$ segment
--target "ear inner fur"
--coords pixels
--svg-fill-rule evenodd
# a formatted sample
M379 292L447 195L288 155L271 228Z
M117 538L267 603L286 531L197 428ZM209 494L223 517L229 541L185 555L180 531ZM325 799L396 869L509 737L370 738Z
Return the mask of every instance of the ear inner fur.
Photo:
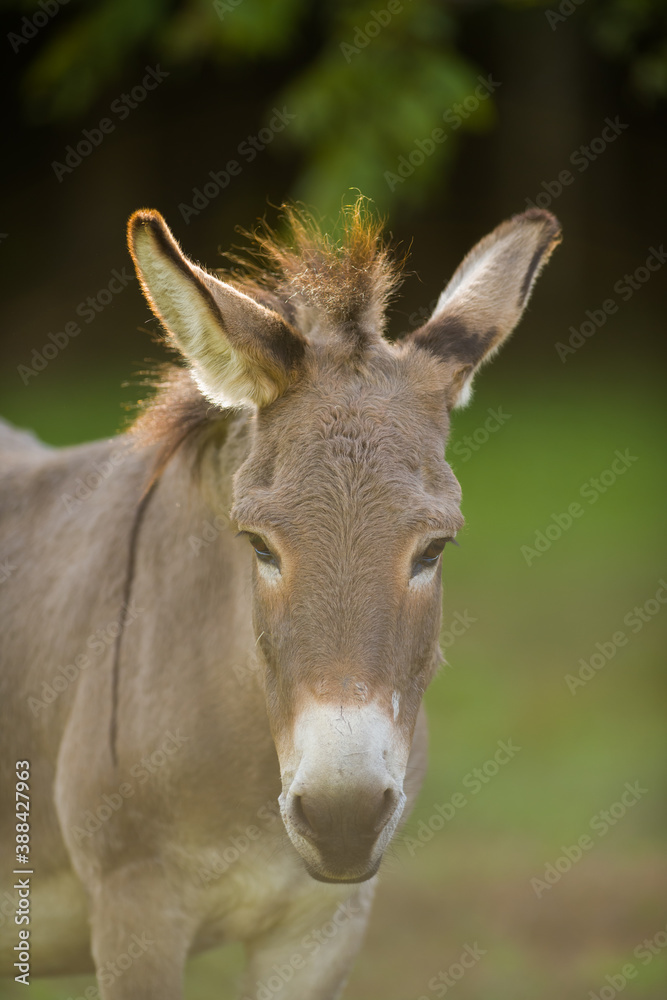
M224 281L187 260L159 213L147 209L133 214L128 227L129 244L146 298L187 361L203 396L221 406L252 405L263 407L277 399L308 367L306 355L323 347L343 363L358 366L384 342L382 311L394 280L387 252L369 218L355 208L341 245L326 239L313 222L293 209L286 213L292 232L285 244L269 231L257 235L259 251L276 269L275 276L257 269ZM468 401L474 372L494 355L519 322L539 272L561 238L558 221L547 211L532 209L503 222L468 253L445 288L430 319L399 346L426 351L443 363L443 380L450 408Z
M243 292L209 274L186 259L159 214L151 211L141 211L133 214L128 227L128 243L147 301L176 344L192 365L193 375L207 398L219 404L235 405L248 402L261 406L267 405L284 392L298 372L305 350L305 340L278 313L260 304Z
M430 319L404 342L429 351L446 363L451 407L468 402L472 378L477 368L492 357L516 326L526 306L537 276L560 240L560 227L555 217L546 211L531 209L504 222L476 245L464 259L443 292Z

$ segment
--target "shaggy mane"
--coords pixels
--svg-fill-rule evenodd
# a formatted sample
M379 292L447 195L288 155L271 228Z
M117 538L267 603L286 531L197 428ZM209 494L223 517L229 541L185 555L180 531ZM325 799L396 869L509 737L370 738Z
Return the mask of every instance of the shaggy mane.
M316 219L300 206L282 206L286 235L280 236L263 221L253 232L244 232L251 242L244 255L224 254L235 264L234 270L216 270L218 276L246 293L262 304L279 312L307 338L315 326L323 326L326 337L344 342L352 355L363 351L364 346L384 332L386 307L401 278L401 262L396 260L382 238L382 222L372 215L365 200L360 196L355 203L342 209L338 240L323 231ZM188 370L178 363L163 364L145 383L156 391L139 405L139 413L129 429L137 447L156 446L156 459L147 488L158 479L172 455L186 441L198 442L199 447L207 439L206 428L213 434L229 421L231 411L214 406L201 395Z
M355 203L342 209L338 239L325 232L312 214L300 206L283 206L282 217L285 223L285 235L279 235L264 222L251 232L241 231L251 242L244 256L226 254L242 271L232 273L218 272L221 278L228 280L265 304L268 296L276 307L307 336L313 320L325 321L332 335L349 336L353 328L359 327L358 336L377 337L384 332L386 310L390 297L399 285L401 267L383 240L381 221L370 212L365 198L359 197Z
M205 398L195 383L188 369L179 364L167 362L156 366L153 372L142 383L154 391L147 398L138 402L136 414L126 430L135 448L141 449L155 447L155 453L144 489L145 495L160 477L171 458L182 445L191 445L196 459L201 452L202 446L214 436L225 437L228 422L235 410L218 407Z

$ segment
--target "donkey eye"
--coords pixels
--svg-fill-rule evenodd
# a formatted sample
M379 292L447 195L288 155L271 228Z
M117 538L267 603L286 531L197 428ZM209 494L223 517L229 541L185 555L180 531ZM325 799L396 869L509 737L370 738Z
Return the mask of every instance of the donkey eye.
M450 538L437 538L432 540L424 551L415 560L412 568L411 577L417 576L416 575L437 562L445 546L448 541L454 541Z
M278 567L278 562L277 558L260 535L252 534L248 536L251 544L259 560Z

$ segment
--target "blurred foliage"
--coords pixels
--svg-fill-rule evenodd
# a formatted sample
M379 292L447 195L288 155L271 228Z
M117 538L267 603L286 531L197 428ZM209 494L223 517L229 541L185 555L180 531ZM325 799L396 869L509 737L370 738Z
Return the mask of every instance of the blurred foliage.
M170 68L200 65L204 61L221 66L227 74L238 66L240 88L245 74L260 70L264 79L288 80L268 87L267 110L280 101L298 118L278 139L301 157L294 196L318 205L323 214L336 214L341 192L354 186L371 196L383 211L407 201L424 203L455 155L458 136L466 130L487 129L494 120L493 98L474 102L480 70L457 48L457 28L465 5L429 0L325 0L314 6L306 0L139 0L73 0L54 15L41 40L27 51L23 86L24 109L32 121L45 123L81 117L112 85L122 86L127 60L138 55L164 61ZM634 91L649 102L667 95L667 5L661 0L559 0L547 3L521 0L519 7L543 8L552 29L582 31L611 58L624 61ZM411 184L391 180L404 156L420 160L414 144L425 143L429 151L419 166L419 183ZM449 123L443 127L448 141L433 143L430 138L449 110ZM227 86L215 103L221 116L234 95ZM5 6L29 14L37 8L20 0L6 0ZM468 98L468 111L455 119L456 107ZM517 0L500 0L498 6L517 6Z
M382 209L403 197L424 198L452 155L455 140L432 145L434 152L426 157L419 185L387 184L384 173L397 170L400 155L410 155L416 140L429 142L433 129L443 124L443 114L475 92L478 72L455 48L455 17L437 0L392 1L371 10L366 2L328 0L317 8L303 0L188 0L177 4L164 0L94 0L53 26L50 38L28 64L23 85L24 106L33 120L48 122L80 116L117 78L124 61L141 48L171 66L207 59L229 68L243 61L245 71L256 61L276 63L286 56L296 64L299 51L313 47L313 55L282 90L268 95L267 106L284 103L297 120L280 138L300 151L304 160L294 196L317 203L324 214L338 210L341 191L353 186L370 194ZM484 100L461 120L460 128L481 129L493 119L492 100Z
M667 4L662 0L611 0L592 10L591 27L594 40L605 53L628 64L631 84L636 92L649 102L667 97Z

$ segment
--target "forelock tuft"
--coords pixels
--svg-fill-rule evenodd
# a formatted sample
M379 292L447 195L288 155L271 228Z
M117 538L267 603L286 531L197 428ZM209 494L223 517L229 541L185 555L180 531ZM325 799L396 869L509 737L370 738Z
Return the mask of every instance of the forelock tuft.
M400 265L391 254L382 236L382 222L370 212L366 200L360 197L354 204L342 209L338 238L325 233L314 216L301 206L284 206L282 212L286 234L280 235L264 223L247 235L252 242L245 257L228 255L237 264L243 264L243 273L235 273L232 280L249 294L281 311L307 338L316 324L330 338L342 338L359 347L380 337L385 330L385 312L390 298L400 282Z

